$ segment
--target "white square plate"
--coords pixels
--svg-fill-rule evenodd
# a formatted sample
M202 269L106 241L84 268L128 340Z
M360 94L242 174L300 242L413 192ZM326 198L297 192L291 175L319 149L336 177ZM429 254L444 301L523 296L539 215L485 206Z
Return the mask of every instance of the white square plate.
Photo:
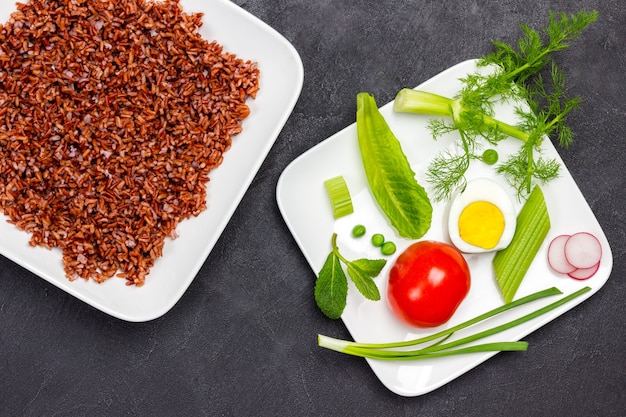
M427 335L470 319L503 303L491 267L492 254L466 255L472 276L471 290L449 323L433 330L412 328L401 323L391 313L386 302L386 278L396 256L412 242L398 237L385 220L371 197L363 169L357 140L356 125L353 124L312 148L292 162L282 173L277 186L277 201L286 223L315 274L319 272L331 248L330 241L333 231L338 234L338 247L347 260L359 257L381 258L380 250L372 246L368 237L375 233L383 233L388 240L394 240L399 248L396 254L389 258L385 268L376 280L381 293L382 301L374 302L362 297L350 281L347 304L342 319L355 341L378 343L408 340ZM519 289L516 298L554 286L566 294L589 285L592 290L571 302L543 316L485 340L484 342L518 340L570 309L599 290L609 277L613 261L606 237L579 189L550 141L544 141L543 150L546 158L556 158L562 165L561 177L542 187L553 226ZM368 361L372 369L386 387L399 395L414 396L429 392L456 378L489 358L496 353L475 353L466 355L407 362ZM599 271L590 280L578 281L554 273L547 265L546 254L547 241L560 234L571 234L578 231L589 231L600 239L604 251ZM455 143L453 135L434 141L427 127L428 116L394 113L391 102L380 109L401 144L421 184L427 186L424 173L432 157ZM458 79L476 70L475 60L460 63L422 84L419 89L451 97L459 91L461 85ZM350 190L355 210L351 215L334 221L323 181L338 175L344 176ZM457 333L456 338L512 320L552 302L556 298L548 298L507 312L501 316ZM446 203L434 203L432 227L423 239L449 241L446 230ZM467 175L468 179L484 176L492 178L513 192L511 188L486 165L478 163L473 165ZM514 120L513 107L504 105L496 108L496 117L508 123ZM515 139L507 139L497 147L502 161L515 149ZM355 239L349 235L355 224L364 224L368 231L367 238ZM313 282L311 282L311 302L313 302ZM517 212L521 205L515 198Z
M10 224L0 220L0 253L60 288L106 313L124 320L138 322L154 319L168 312L187 289L211 251L249 186L292 111L300 94L303 81L303 66L298 53L285 38L259 19L227 0L181 0L185 12L204 12L202 27L198 30L206 40L215 40L224 46L224 50L235 54L240 58L257 62L260 70L260 89L255 99L247 100L252 113L243 123L243 132L234 137L231 149L225 153L223 163L209 174L211 179L207 189L207 209L197 217L181 222L177 228L178 239L166 241L162 256L155 264L142 287L125 286L125 279L113 278L102 284L84 280L68 281L63 270L60 251L28 246L29 235L18 230ZM16 8L13 0L0 0L0 21L5 22Z

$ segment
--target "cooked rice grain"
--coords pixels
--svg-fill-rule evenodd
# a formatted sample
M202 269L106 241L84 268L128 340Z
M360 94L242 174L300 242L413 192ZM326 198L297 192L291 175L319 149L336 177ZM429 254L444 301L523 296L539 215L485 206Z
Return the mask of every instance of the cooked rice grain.
M126 279L128 285L142 285L156 259L161 256L165 237L175 237L175 229L180 220L195 216L206 208L206 184L211 170L221 164L224 152L231 146L231 137L241 131L241 122L250 112L245 99L257 95L259 71L256 64L223 51L222 45L204 40L196 31L201 25L201 14L185 14L176 0L33 0L20 5L9 21L0 27L0 208L17 227L31 234L30 245L62 248L65 272L70 281L80 277L101 282L117 274Z

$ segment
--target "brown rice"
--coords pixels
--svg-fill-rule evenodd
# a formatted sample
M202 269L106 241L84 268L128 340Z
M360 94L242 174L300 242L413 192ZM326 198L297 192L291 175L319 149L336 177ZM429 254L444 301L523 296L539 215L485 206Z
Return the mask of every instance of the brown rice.
M196 214L206 209L206 184L211 170L221 164L224 152L231 146L231 137L241 131L241 122L250 112L245 99L256 96L259 72L256 64L223 51L220 44L204 40L196 31L201 25L201 14L184 14L177 0L33 0L19 5L9 22L0 26L0 208L17 227L31 234L30 245L61 248L66 276L72 280L80 277L101 282L116 274L126 279L128 285L142 285L155 260L161 256L165 237L175 237L177 223Z

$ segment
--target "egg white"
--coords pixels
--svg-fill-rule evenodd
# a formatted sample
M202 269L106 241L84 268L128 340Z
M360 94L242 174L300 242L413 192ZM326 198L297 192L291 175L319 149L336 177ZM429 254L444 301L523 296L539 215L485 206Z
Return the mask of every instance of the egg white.
M452 244L458 248L461 252L470 253L481 253L495 251L503 249L509 245L513 237L516 226L516 217L515 210L512 199L505 189L493 180L486 178L478 178L468 182L464 190L456 195L453 199L450 206L448 221L449 234ZM459 232L459 218L464 208L471 203L481 201L488 202L496 206L502 212L504 219L504 230L498 242L494 248L487 249L470 244L462 239Z

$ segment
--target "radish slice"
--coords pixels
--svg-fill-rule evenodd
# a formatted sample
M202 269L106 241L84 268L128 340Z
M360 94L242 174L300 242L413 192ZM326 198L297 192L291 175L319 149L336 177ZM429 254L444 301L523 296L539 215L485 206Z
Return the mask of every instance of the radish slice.
M572 234L566 242L564 247L564 251L567 262L578 269L588 269L593 267L600 262L602 251L601 245L598 239L590 233L584 232Z
M569 277L579 280L584 280L590 278L598 271L600 265L599 261L595 266L588 268L580 268L568 274Z
M570 264L567 260L564 249L566 243L570 237L570 235L559 235L552 240L548 248L548 262L551 268L555 271L564 274L568 274L577 270L578 268Z

